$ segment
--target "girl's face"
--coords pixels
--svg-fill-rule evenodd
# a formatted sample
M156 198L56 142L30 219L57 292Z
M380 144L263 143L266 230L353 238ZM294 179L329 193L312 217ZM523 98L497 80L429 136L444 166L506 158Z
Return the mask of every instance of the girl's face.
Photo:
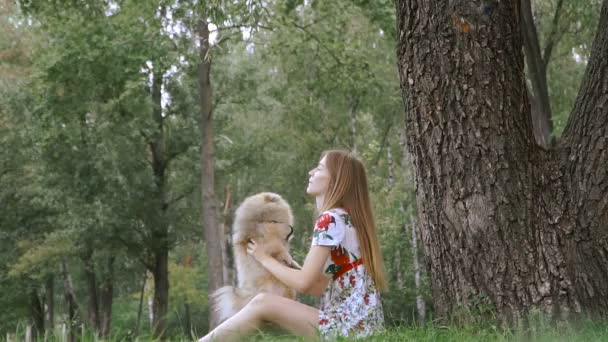
M325 163L327 158L324 156L320 161L317 167L309 171L309 181L307 189L307 194L314 196L324 195L327 192L330 178L330 175Z

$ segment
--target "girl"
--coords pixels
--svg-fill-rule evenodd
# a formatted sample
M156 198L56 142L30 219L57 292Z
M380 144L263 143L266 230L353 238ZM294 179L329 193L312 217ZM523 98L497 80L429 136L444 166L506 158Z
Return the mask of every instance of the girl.
M323 153L318 166L311 170L307 193L315 197L317 210L320 214L316 222L311 246L301 270L289 268L267 254L252 240L248 245L248 252L278 279L299 292L322 296L320 310L290 299L270 294L259 293L238 313L217 327L199 341L217 341L234 340L241 336L255 331L265 322L271 322L296 335L313 337L320 333L323 338L343 337L365 337L382 328L384 321L379 291L387 289L383 264L370 204L366 173L363 164L348 151L332 150Z

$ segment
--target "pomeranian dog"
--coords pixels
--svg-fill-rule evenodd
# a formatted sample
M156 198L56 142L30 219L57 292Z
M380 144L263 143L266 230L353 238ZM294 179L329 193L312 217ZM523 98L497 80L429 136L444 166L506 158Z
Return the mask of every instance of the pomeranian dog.
M212 293L212 300L213 306L218 313L219 323L236 314L241 309L258 293L270 293L293 299L295 299L296 292L281 282L270 273L257 261L247 253L247 243L252 239L271 256L290 267L299 269L301 268L292 258L289 252L289 242L293 233L293 217L290 206L282 197L275 193L263 192L246 198L236 211L233 226L232 244L236 268L237 286L225 286Z

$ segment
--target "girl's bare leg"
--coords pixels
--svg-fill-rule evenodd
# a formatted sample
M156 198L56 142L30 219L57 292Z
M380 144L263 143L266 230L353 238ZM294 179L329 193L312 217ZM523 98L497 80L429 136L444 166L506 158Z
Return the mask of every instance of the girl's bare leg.
M287 298L271 294L266 294L262 293L255 296L245 307L232 317L221 324L202 338L197 341L201 342L216 341L232 341L237 340L239 336L249 334L256 331L260 327L263 322L271 322L288 331L295 335L312 337L317 336L318 320L319 312L317 309Z

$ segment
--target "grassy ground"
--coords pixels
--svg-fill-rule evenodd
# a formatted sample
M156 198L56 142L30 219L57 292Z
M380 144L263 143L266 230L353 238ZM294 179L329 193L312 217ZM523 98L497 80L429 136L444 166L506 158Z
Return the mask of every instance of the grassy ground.
M559 326L541 324L527 329L513 330L499 328L491 325L479 326L472 325L457 327L431 324L424 326L405 327L389 329L383 333L364 340L368 341L402 341L433 342L456 341L460 342L475 341L509 341L542 342L608 342L608 322L598 322L587 321L583 322L564 324ZM262 333L247 339L247 341L268 341L272 342L305 341L305 339L300 339L285 335ZM338 341L347 341L347 339L342 339Z
M573 323L562 323L558 325L540 321L535 323L526 329L505 329L489 324L478 325L472 324L461 326L444 326L434 323L423 326L411 326L395 328L391 328L380 334L364 340L365 341L402 341L433 342L456 341L460 342L475 341L509 341L542 342L583 342L608 341L608 321L584 321ZM308 341L304 339L275 332L263 332L241 340L254 342L263 341L275 342L298 341ZM140 337L135 339L118 339L106 340L107 342L122 341L154 341L149 337ZM100 341L89 334L78 339L78 341L96 342ZM169 338L169 341L192 341L192 339L184 337ZM24 341L24 334L19 336L11 336L11 341ZM58 335L57 338L51 338L47 341L61 341ZM7 336L0 336L0 341L4 340ZM337 341L348 341L348 339L340 339Z

